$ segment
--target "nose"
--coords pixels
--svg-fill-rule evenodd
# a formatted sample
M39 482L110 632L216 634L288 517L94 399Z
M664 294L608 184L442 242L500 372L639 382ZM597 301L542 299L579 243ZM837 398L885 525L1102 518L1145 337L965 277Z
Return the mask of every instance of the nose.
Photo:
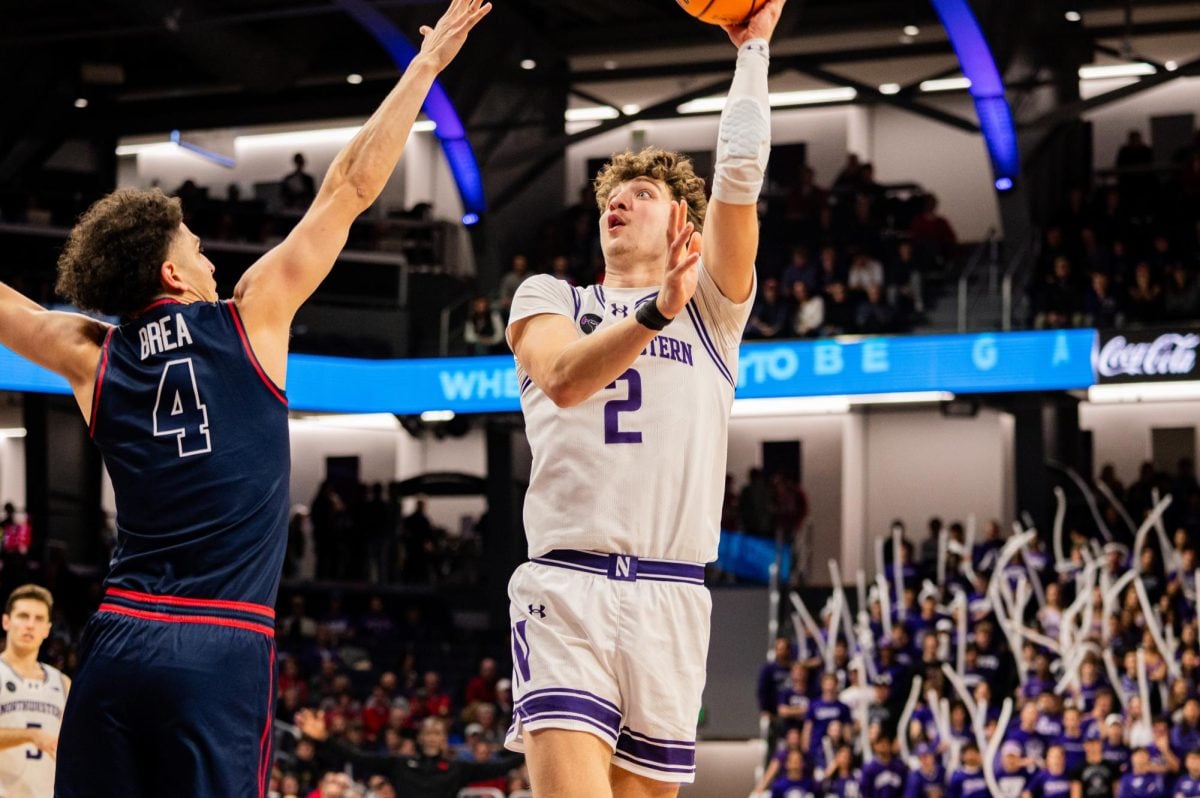
M618 209L627 210L628 206L625 199L625 191L614 192L614 193L610 198L608 205L609 211Z

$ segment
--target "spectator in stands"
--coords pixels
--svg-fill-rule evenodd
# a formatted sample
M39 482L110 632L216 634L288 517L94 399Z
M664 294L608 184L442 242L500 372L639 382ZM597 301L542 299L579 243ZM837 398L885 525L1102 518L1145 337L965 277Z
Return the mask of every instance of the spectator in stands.
M1148 171L1153 166L1154 158L1153 150L1144 142L1141 132L1137 130L1130 130L1126 142L1118 151L1115 166L1118 173L1118 186L1122 203L1136 213L1141 212L1147 203L1157 183L1156 177Z
M913 243L905 238L898 243L895 255L888 264L885 273L885 280L888 302L906 314L924 314L924 302L922 294L922 278Z
M920 766L909 773L904 793L904 798L941 798L945 793L947 782L945 770L938 758L938 752L932 744L923 742L917 746L916 752Z
M986 777L983 772L981 756L978 746L974 741L969 739L963 746L961 753L961 765L950 777L947 794L948 798L988 798L989 790Z
M827 242L821 248L819 254L819 275L818 282L813 288L818 291L827 291L832 284L837 283L845 284L847 275L842 263L839 258L839 253L837 247Z
M1124 321L1122 301L1113 289L1109 275L1102 271L1093 271L1090 277L1090 284L1083 302L1083 324L1090 327L1111 328L1122 326Z
M808 671L804 662L793 662L789 674L789 680L778 692L777 714L784 732L794 729L801 730L806 719L809 704L808 689Z
M849 299L845 286L838 281L827 286L824 307L824 324L821 329L821 335L827 337L857 332L857 308Z
M315 181L313 177L304 171L306 161L302 153L296 153L293 157L294 170L282 179L280 189L283 206L288 209L302 210L307 208L315 198Z
M465 698L467 705L478 703L495 703L497 699L496 687L497 683L497 664L494 658L488 657L481 660L478 673L469 681L466 689Z
M852 259L847 281L847 286L850 291L864 294L872 288L882 289L884 285L884 273L882 265L875 259L864 253L859 253Z
M1200 313L1200 282L1182 261L1176 261L1169 266L1163 307L1164 318L1170 320L1182 320L1196 318Z
M324 718L308 709L296 716L296 724L305 736L315 741L323 755L332 761L343 762L358 770L384 774L402 795L421 796L425 798L455 798L458 792L472 782L504 775L522 763L523 755L505 754L484 763L455 761L448 756L448 742L443 723L435 718L427 718L421 725L418 754L411 756L400 756L369 754L332 736Z
M552 259L550 271L552 276L573 286L577 284L571 270L571 266L569 258L564 255L557 255Z
M789 751L786 756L782 774L771 783L770 790L770 798L790 798L796 795L805 795L810 794L812 787L811 780L806 776L804 759L800 751Z
M310 640L316 637L317 631L317 624L314 618L307 615L305 609L305 599L301 594L291 596L290 605L290 613L279 620L279 637L293 643L304 640Z
M318 579L334 579L340 574L341 566L339 555L342 537L348 527L349 519L345 502L335 489L333 483L327 479L321 485L316 496L310 504L317 561L316 568Z
M759 297L755 302L747 324L745 337L769 339L779 337L788 329L790 310L787 302L781 294L779 282L776 278L768 278L763 281Z
M861 776L861 798L902 798L909 768L894 755L893 740L888 733L881 731L873 742L874 759L863 766Z
M449 717L451 713L451 701L449 695L442 689L440 675L435 671L430 670L424 673L422 685L412 696L413 715L418 719L433 718L444 719Z
M1164 308L1164 294L1161 284L1155 280L1149 262L1139 261L1134 270L1134 279L1127 292L1127 317L1130 322L1143 324L1156 322L1163 318Z
M812 293L808 284L803 280L796 280L792 285L792 290L791 294L794 306L792 317L791 333L797 338L809 338L818 336L825 322L824 309L824 299L821 295Z
M909 230L909 236L918 250L926 252L942 257L949 257L957 243L957 235L947 219L937 213L939 199L931 193L925 197L922 211L914 218Z
M860 181L862 165L858 155L854 153L848 153L846 161L842 168L835 178L833 185L835 191L843 191L852 190L857 187Z
M519 253L513 256L509 270L503 277L499 287L498 298L502 315L507 319L517 288L530 276L528 258L523 254Z
M751 468L748 473L748 481L739 494L739 508L741 520L741 532L758 537L767 538L773 537L772 521L773 513L769 487L762 471L758 468Z
M816 184L814 171L811 167L804 165L799 168L798 180L789 191L786 199L784 216L789 227L800 241L810 241L816 236L821 210L826 207L828 200L828 193Z
M1149 751L1145 748L1138 748L1132 752L1131 761L1131 770L1124 775L1121 779L1118 792L1118 798L1167 798L1166 788L1161 774L1153 771Z
M501 347L504 336L504 326L499 313L494 309L486 296L481 295L473 298L464 329L464 340L471 354L480 355L494 353Z
M432 523L425 512L426 501L422 498L417 500L413 513L404 518L404 545L405 555L403 575L404 581L411 584L419 584L428 583L432 578L433 559L436 547L436 538Z
M1073 281L1071 261L1065 257L1058 257L1053 263L1053 272L1043 283L1037 298L1038 313L1035 319L1035 327L1041 329L1077 326L1080 302L1077 289Z
M868 334L892 333L895 329L895 312L886 302L881 285L871 285L866 289L865 296L859 303L856 310L855 325L857 332Z
M789 682L793 663L791 645L787 638L779 637L774 642L773 658L761 667L759 674L756 693L761 717L773 720L777 715L781 693L786 689Z
M802 246L792 246L791 251L791 258L784 270L781 278L783 295L792 296L794 283L801 281L807 283L810 289L819 282L819 269L818 265L809 261L806 248Z

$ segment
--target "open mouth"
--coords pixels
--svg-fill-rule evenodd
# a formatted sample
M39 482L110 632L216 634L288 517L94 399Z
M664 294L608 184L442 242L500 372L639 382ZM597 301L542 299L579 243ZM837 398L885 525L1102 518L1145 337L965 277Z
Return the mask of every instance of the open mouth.
M607 221L608 223L608 230L611 231L625 226L625 222L616 214L610 214Z

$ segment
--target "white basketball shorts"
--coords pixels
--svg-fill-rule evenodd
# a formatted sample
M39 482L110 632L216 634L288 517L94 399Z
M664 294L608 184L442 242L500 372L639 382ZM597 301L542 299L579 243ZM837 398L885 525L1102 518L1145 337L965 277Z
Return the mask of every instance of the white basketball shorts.
M515 719L505 741L509 750L524 751L524 733L547 728L587 731L609 743L613 750L613 764L640 775L663 782L692 783L695 773L695 737L705 679L712 599L703 583L703 565L582 551L553 551L517 568L509 584Z

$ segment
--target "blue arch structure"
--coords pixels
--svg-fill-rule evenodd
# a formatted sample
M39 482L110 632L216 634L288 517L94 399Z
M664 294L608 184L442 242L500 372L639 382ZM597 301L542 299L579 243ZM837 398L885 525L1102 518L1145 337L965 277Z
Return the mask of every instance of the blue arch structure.
M439 81L435 80L424 104L424 112L436 125L435 133L446 157L464 207L463 224L475 224L486 209L486 201L481 172L463 125L451 100ZM380 43L401 71L405 70L419 51L388 17L365 0L338 0L339 6L345 11Z
M996 189L1006 191L1013 188L1020 174L1020 154L1013 116L1005 95L1004 83L981 28L970 7L968 0L932 0L960 64L963 73L971 82L970 91L975 103L976 111L991 161Z

